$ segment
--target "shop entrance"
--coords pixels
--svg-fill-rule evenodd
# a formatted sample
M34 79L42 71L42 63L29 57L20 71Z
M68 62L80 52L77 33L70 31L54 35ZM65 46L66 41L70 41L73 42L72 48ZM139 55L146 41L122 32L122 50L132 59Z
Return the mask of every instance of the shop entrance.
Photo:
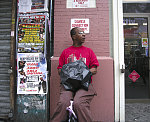
M149 44L150 34L149 36L150 28L149 30L150 24L150 2L146 3L139 2L135 3L135 1L131 3L124 3L123 6L123 19L124 39L124 52L125 72L125 120L128 121L149 121L150 117L149 118L150 98L150 81L149 72L150 68L149 53Z
M149 52L148 26L148 17L124 17L124 50L125 68L125 98L128 99L148 99L150 98L149 89Z

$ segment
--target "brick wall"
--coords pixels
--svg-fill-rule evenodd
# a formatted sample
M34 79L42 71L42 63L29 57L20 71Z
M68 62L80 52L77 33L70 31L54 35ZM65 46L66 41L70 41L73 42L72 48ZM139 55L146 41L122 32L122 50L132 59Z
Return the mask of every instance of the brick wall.
M76 18L83 19L89 19L89 27L90 25L89 31L91 32L86 35L86 41L84 45L91 48L95 53L98 57L97 57L100 64L101 65L97 68L98 72L94 77L93 75L93 85L98 94L93 100L91 104L91 110L93 117L94 121L98 122L102 121L103 122L113 122L114 120L114 88L113 83L114 85L113 78L113 59L108 56L110 55L109 48L109 7L108 0L96 0L96 8L79 8L66 8L66 0L55 0L54 13L54 56L51 61L51 67L50 88L50 115L51 117L53 113L59 98L59 94L60 78L57 73L57 69L59 57L62 51L66 48L72 45L72 40L70 36L71 20L72 19Z
M101 56L109 56L109 9L108 0L97 0L96 3L96 8L66 8L66 0L55 0L54 11L54 56L56 57L61 55L62 50L72 45L72 41L70 36L71 20L71 19L76 18L88 18L89 20L90 29L90 33L86 35L86 41L84 45L90 47L94 51L96 55Z

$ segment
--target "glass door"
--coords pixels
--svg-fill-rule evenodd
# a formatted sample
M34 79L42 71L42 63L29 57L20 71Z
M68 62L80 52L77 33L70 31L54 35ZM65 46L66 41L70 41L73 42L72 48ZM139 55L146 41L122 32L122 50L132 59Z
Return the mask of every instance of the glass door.
M124 17L124 50L125 68L125 95L126 99L149 99L149 49L148 30L148 18L144 17Z
M150 82L149 75L149 68L150 70L149 63L149 42L150 34L149 36L150 30L149 31L150 23L150 4L149 0L124 0L123 7L123 15L124 41L124 52L125 72L125 121L128 122L132 122L136 121L141 122L149 122L150 118L149 114L150 100L150 89L149 80Z

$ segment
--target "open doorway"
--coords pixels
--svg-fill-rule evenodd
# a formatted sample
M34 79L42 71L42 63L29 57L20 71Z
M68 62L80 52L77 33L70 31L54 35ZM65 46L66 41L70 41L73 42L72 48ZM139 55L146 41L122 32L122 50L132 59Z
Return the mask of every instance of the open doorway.
M150 87L149 83L150 79L149 74L149 34L148 36L149 30L150 16L149 9L150 3L124 3L123 6L123 10L124 14L123 18L124 38L124 51L125 71L125 89L126 111L126 117L126 121L146 121L150 119L148 115L150 106Z

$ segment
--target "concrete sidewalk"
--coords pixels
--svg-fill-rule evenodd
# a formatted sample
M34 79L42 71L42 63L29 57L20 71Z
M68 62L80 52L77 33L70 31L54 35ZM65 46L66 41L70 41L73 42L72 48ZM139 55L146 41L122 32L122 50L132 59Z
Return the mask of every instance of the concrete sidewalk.
M126 121L124 122L150 122L150 103L126 103L125 108L126 108L125 113L126 117L125 115L125 119Z

